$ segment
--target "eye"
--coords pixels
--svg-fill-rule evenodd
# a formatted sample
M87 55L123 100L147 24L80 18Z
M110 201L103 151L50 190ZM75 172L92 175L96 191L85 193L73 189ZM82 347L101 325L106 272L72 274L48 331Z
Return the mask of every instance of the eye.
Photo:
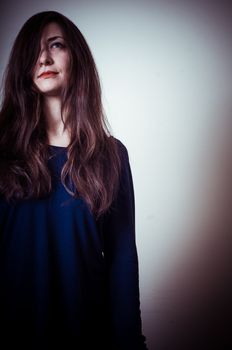
M53 42L55 43L52 43L50 47L52 48L55 44L56 45L61 48L64 48L64 45L62 43L58 42Z

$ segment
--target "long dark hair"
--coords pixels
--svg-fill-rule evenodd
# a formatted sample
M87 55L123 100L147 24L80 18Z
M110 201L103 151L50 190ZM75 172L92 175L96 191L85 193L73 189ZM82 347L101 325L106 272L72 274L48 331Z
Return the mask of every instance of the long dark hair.
M0 192L7 200L14 199L21 199L38 198L48 195L52 189L52 183L48 163L48 142L42 106L42 95L33 86L32 73L40 51L40 40L44 26L54 21L61 26L63 32L71 54L71 72L68 86L62 91L62 111L68 111L65 126L71 130L71 140L67 150L67 161L62 169L61 178L63 184L68 192L75 197L80 196L84 198L92 212L97 218L109 208L117 192L121 168L121 163L117 140L110 133L108 123L104 113L101 98L101 90L98 73L91 52L83 35L73 22L63 15L55 11L45 11L34 15L28 19L19 32L16 38L10 54L9 61L4 76L3 97L0 115ZM70 187L70 178L74 186Z

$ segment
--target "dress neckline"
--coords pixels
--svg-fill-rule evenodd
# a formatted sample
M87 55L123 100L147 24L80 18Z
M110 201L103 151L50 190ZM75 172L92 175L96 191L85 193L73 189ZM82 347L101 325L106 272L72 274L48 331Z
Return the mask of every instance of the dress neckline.
M52 148L62 149L66 149L67 147L66 146L62 146L52 145L49 144L48 146Z

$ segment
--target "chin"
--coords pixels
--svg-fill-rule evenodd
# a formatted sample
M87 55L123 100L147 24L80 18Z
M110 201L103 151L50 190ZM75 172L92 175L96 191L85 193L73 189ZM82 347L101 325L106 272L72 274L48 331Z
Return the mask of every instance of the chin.
M47 88L39 88L38 86L38 90L40 94L47 96L55 96L60 95L61 88L59 87L55 88L51 89L53 88L48 89L50 88L45 89Z

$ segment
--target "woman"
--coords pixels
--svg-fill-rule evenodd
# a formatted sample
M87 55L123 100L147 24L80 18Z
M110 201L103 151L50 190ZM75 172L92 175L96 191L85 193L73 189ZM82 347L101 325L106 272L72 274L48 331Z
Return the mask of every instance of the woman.
M0 115L0 297L2 333L0 338L8 343L8 349L21 345L26 349L94 349L146 349L145 338L142 334L139 298L138 265L135 237L134 196L132 179L127 150L121 142L110 135L102 112L101 93L98 74L89 48L83 36L78 29L68 18L54 11L47 11L33 15L22 27L14 43L5 75L4 93Z

